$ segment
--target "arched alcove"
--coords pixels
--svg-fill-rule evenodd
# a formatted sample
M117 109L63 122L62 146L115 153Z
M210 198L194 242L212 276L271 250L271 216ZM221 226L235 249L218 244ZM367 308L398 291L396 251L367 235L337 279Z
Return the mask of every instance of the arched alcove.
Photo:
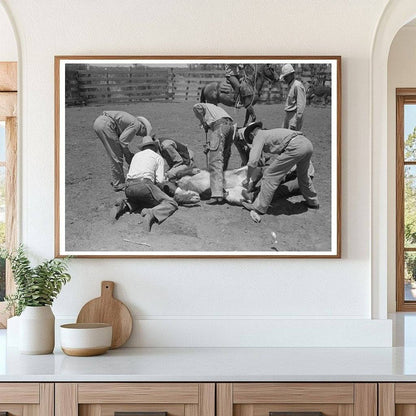
M396 34L391 44L388 61L387 108L388 119L387 132L387 148L389 156L387 160L388 182L388 243L388 311L393 313L396 309L396 254L396 229L395 206L396 184L395 180L397 155L396 154L396 140L395 140L397 128L396 115L396 88L416 88L416 20L412 20L401 28ZM413 296L414 291L409 287L406 292L406 300L410 300ZM412 118L407 118L408 124ZM397 259L397 262L401 262L401 259Z
M389 134L389 121L388 60L390 48L394 38L399 30L416 17L416 3L412 0L393 0L388 3L380 20L374 38L371 59L371 95L370 99L371 111L371 127L372 149L371 169L372 173L372 240L371 244L372 260L372 315L374 319L385 319L388 311L388 296L394 272L395 246L395 235L392 235L391 225L395 217L395 196L391 185L395 178L394 161L392 165L391 143L394 143L395 137Z

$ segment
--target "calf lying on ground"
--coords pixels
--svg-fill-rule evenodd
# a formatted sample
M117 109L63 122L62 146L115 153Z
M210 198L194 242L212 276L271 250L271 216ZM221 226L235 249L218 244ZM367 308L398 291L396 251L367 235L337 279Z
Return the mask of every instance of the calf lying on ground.
M247 166L246 166L232 170L228 170L224 172L225 197L228 203L236 205L242 205L242 203L245 199L242 194L243 189L244 191L243 183L247 176ZM177 186L184 191L193 191L198 193L202 199L209 199L211 194L210 189L210 177L209 172L205 170L201 170L200 172L193 176L188 175L184 176L177 181ZM275 194L275 198L289 196L299 192L299 187L296 175L296 170L295 167L286 175L284 182L280 185ZM312 162L309 169L309 174L313 179L314 173ZM259 168L258 174L259 180L261 176L261 172Z

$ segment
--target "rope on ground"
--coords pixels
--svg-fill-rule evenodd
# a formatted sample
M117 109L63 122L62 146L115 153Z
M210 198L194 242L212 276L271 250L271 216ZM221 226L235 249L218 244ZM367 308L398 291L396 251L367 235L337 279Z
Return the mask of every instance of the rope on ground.
M151 247L151 245L150 244L138 242L127 239L123 239L123 241L136 244L139 245L148 246L146 247Z

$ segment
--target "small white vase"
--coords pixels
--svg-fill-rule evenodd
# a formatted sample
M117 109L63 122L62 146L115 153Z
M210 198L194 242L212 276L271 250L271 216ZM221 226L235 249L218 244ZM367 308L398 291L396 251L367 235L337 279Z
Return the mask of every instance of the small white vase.
M55 318L50 306L27 306L25 308L20 316L19 323L19 352L23 354L48 354L53 352L55 339Z

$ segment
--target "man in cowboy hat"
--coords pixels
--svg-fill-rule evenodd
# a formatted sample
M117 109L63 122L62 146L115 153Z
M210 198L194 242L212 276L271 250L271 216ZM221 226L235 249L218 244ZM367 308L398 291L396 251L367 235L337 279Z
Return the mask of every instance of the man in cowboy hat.
M208 153L208 168L210 175L210 179L211 199L210 204L221 204L225 202L224 195L224 170L226 170L231 153L231 147L235 131L233 120L226 111L222 108L213 104L207 103L198 103L193 106L193 110L195 115L198 119L206 132L211 131L210 139L206 150Z
M244 207L249 210L254 221L260 222L262 214L266 213L276 191L292 167L296 165L297 175L300 190L309 208L318 209L319 205L316 191L308 172L313 151L312 143L300 132L282 128L278 128L269 130L262 130L262 122L255 122L243 129L239 129L239 134L243 134L245 140L251 147L249 156L247 176L247 188L250 192L253 187L256 170L263 152L275 155L270 164L264 171L260 191L253 203L243 203Z
M136 135L142 137L151 135L152 127L149 121L145 118L140 116L136 117L124 111L104 111L95 121L93 127L97 135L103 144L111 162L112 186L116 192L124 189L125 185L125 177L123 167L124 159L129 166L133 156L133 153L129 147Z
M281 71L280 80L285 82L288 86L288 92L285 105L285 118L282 127L297 131L302 130L303 120L303 115L306 105L306 91L304 86L301 81L295 79L295 70L291 64L284 64Z
M145 136L139 147L141 149L133 156L127 176L125 191L127 200L119 200L116 204L113 213L115 220L118 220L124 213L141 209L141 214L144 218L143 224L144 230L150 232L152 225L156 222L160 224L175 212L178 208L177 202L160 189L159 185L164 184L164 161L159 153L159 146L158 142L153 140L151 136Z

